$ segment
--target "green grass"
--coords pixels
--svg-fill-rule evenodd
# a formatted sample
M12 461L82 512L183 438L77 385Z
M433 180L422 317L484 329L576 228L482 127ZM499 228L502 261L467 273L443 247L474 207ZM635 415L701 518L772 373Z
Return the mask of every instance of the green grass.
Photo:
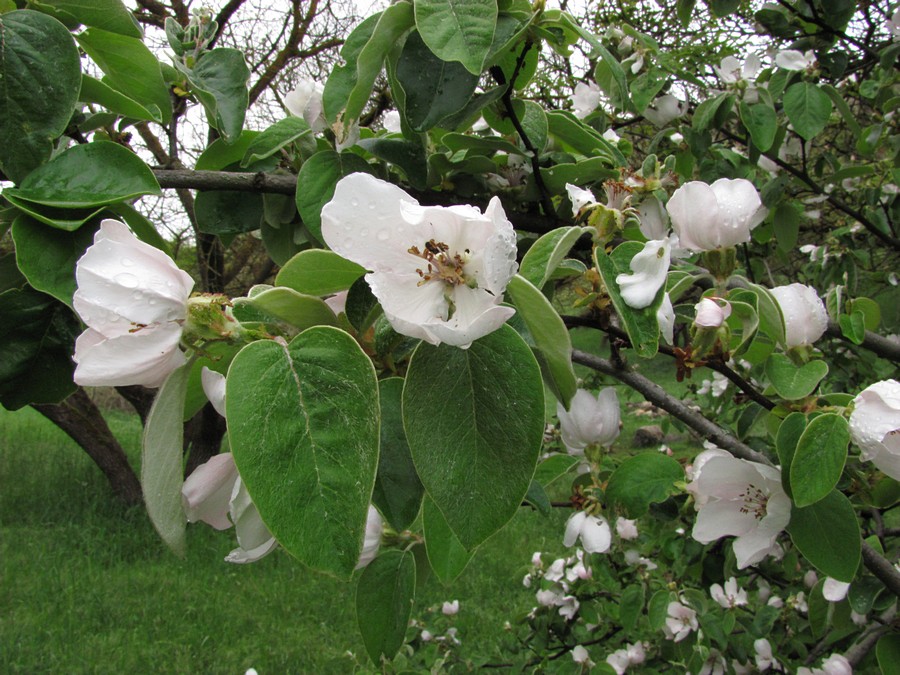
M367 661L356 626L353 586L308 571L281 550L247 567L222 562L233 546L233 532L217 532L203 525L190 526L187 559L179 560L164 549L141 508L126 510L117 505L102 475L82 450L34 410L13 413L0 410L0 659L0 672L47 673L141 672L242 673L252 665L261 674L287 672L344 673ZM511 524L482 547L472 564L449 589L431 578L420 591L414 617L448 599L460 599L461 611L453 620L463 644L463 655L496 655L504 637L503 622L533 605L533 596L521 587L521 577L534 549L563 553L561 541L565 512L552 513L553 523L523 508ZM109 413L112 428L135 458L140 432L138 421L121 413ZM447 628L449 620L440 616L435 633Z

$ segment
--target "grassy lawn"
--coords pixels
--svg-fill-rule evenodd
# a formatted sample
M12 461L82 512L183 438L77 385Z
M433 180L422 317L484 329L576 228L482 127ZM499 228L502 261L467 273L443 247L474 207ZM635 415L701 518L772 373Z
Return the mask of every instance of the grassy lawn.
M142 509L125 510L114 501L104 477L82 450L34 410L0 411L0 607L0 673L178 672L241 673L253 666L261 674L287 672L344 673L368 666L356 626L353 586L308 571L280 550L255 565L227 565L222 558L234 547L233 532L217 532L203 525L189 526L187 559L179 560L163 547ZM558 508L549 518L523 508L509 525L483 546L461 577L448 589L431 577L421 588L413 614L437 634L449 627L450 620L431 610L446 600L459 599L462 610L451 622L458 628L463 656L485 656L504 661L500 648L506 638L503 623L534 605L534 596L520 585L532 551L543 550L556 557L565 553L561 542L566 512ZM141 429L135 416L110 411L109 424L136 461ZM626 416L620 445L627 448L636 426L654 421Z

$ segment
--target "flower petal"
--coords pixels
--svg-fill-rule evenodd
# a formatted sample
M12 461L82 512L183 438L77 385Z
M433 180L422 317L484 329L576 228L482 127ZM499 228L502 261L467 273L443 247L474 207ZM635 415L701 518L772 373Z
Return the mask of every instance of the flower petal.
M583 511L577 511L570 516L567 522L563 542L566 547L573 547L581 533L582 526L588 514Z
M182 489L182 503L188 522L202 521L219 530L229 529L233 524L228 517L229 504L234 485L238 475L231 453L224 453L214 456L199 466L185 479Z
M225 396L226 380L225 376L204 366L201 371L201 385L205 394L215 410L222 416L225 417Z
M647 241L642 250L633 257L630 263L632 274L628 275L622 274L617 276L616 281L620 288L620 292L627 305L635 309L642 309L651 305L654 301L660 289L665 283L671 259L671 241L667 239Z
M178 347L181 336L181 325L174 323L148 326L137 331L108 339L92 329L88 329L76 339L74 360L77 365L74 374L74 381L81 386L114 386L141 385L153 388L159 387L173 370L185 363L185 356Z
M610 548L611 542L611 532L610 527L605 518L593 516L588 516L584 521L581 530L581 535L582 545L585 551L589 553L604 553Z

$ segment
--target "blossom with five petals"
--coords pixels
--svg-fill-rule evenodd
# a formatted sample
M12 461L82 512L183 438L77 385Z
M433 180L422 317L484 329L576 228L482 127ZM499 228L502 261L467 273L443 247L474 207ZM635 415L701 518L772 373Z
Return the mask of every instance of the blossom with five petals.
M187 303L194 281L163 252L138 239L123 223L113 220L103 220L93 242L76 264L77 289L73 297L73 307L88 327L75 342L75 383L85 386L113 386L136 385L158 388L170 373L185 362L185 357L179 346L187 313Z
M751 54L743 62L733 56L728 56L722 59L719 66L713 66L713 69L724 83L729 84L735 84L742 81L754 81L762 66L759 56L756 54Z
M319 133L327 127L327 122L324 115L323 99L324 87L321 83L311 79L301 79L295 88L286 95L284 99L285 106L292 115L303 118L308 124L314 133Z
M322 235L327 244L338 254L369 269L366 279L381 304L387 319L397 332L437 345L443 343L466 348L474 341L496 330L515 313L513 308L500 306L506 286L517 270L515 233L497 197L492 198L485 212L468 205L446 207L422 206L399 187L363 173L354 173L338 181L333 198L322 210Z
M860 448L862 460L871 461L884 473L894 479L900 480L900 382L892 379L878 382L864 389L853 401L854 408L849 420L851 439Z
M698 515L692 532L693 539L705 544L726 536L735 536L734 549L738 569L755 564L776 550L776 537L789 523L792 503L782 488L780 473L772 467L732 457L711 456L687 488L697 496Z
M699 630L699 623L697 618L696 611L677 601L671 601L667 608L667 616L663 629L667 639L679 642L688 637L691 632Z
M699 181L687 182L675 191L666 206L674 229L679 238L679 245L693 251L707 251L731 247L750 241L750 231L761 223L767 212L755 187L745 179L728 179L722 178L709 185Z
M738 583L735 577L730 577L723 586L719 584L713 584L710 588L710 597L722 607L727 609L749 604L746 591L738 586Z
M615 389L610 386L600 391L596 397L588 390L578 389L573 397L568 411L558 402L556 411L560 421L560 429L562 440L570 455L583 455L586 446L597 444L608 447L615 441L619 434L620 411L618 399Z

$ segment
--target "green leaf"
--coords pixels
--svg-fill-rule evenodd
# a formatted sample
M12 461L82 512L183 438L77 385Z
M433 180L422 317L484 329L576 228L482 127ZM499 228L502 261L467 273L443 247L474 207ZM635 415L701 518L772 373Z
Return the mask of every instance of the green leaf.
M410 527L418 515L424 495L424 489L416 473L403 427L402 410L402 400L403 378L392 377L379 381L381 416L380 437L381 441L378 468L372 500L382 514L396 531L400 532Z
M415 189L424 190L427 186L428 167L424 149L420 142L397 138L389 138L377 137L358 141L357 145L382 160L396 166L402 170L406 177L408 183Z
M573 163L566 163L558 164L550 168L541 170L547 189L554 193L564 193L566 183L581 184L597 182L617 178L619 174L618 170L610 167L607 159L603 157L594 157Z
M790 482L790 469L799 440L807 425L806 414L799 412L794 412L787 416L782 422L776 435L776 448L779 460L782 466L781 475L782 485L787 495L792 497L792 490Z
M829 369L827 364L823 361L811 361L801 366L796 365L786 356L782 354L772 354L766 362L766 374L779 396L788 400L797 400L809 396L827 374Z
M665 292L664 283L651 305L640 310L629 307L622 296L616 278L620 273L631 274L629 265L632 258L643 249L643 244L636 242L625 242L616 248L609 256L599 247L595 248L594 259L617 313L621 319L632 344L640 357L647 358L652 357L658 351L659 330L656 314Z
M226 402L229 440L238 470L264 522L283 547L309 567L347 579L352 573L360 555L370 499L377 469L379 438L379 410L377 382L371 361L348 334L335 328L318 326L301 333L287 345L265 340L251 343L236 356L228 372Z
M312 132L308 124L303 118L295 117L287 117L275 123L253 139L246 150L240 164L244 168L260 160L267 158Z
M350 152L340 153L328 149L315 154L301 166L298 176L296 203L298 211L305 225L316 238L321 241L321 209L334 195L335 186L340 179L352 173L359 172L373 173L372 168L359 156Z
M657 452L639 454L625 460L610 476L606 492L609 503L623 508L629 518L637 518L646 514L651 504L664 501L675 492L674 483L684 479L684 470L675 459Z
M426 550L430 566L440 581L444 584L449 584L459 576L471 560L473 554L465 548L450 528L441 512L431 499L426 496L424 501L423 512L423 525L426 544Z
M465 548L472 550L512 518L526 493L533 475L541 445L544 423L543 387L538 366L529 348L512 328L504 325L498 330L476 341L466 350L446 345L419 344L410 362L403 394L404 425L417 472L426 489Z
M567 13L561 13L559 17L560 23L563 27L575 33L587 42L592 47L591 58L597 58L597 65L594 72L594 79L604 92L611 97L615 105L624 110L634 110L630 99L624 71L619 63L596 36L583 26Z
M318 325L336 325L335 315L325 302L320 298L299 293L290 288L279 287L267 289L248 298L238 298L234 300L234 316L240 321L284 322L299 331Z
M205 109L208 123L219 131L226 143L232 143L240 136L249 102L247 83L250 73L242 52L231 48L216 48L204 54L193 69L185 69L193 93L199 100Z
M859 564L861 553L861 534L854 510L849 500L840 492L833 490L828 496L812 505L803 508L793 507L791 520L787 530L794 544L805 558L821 572L839 581L852 582Z
M77 35L76 39L85 51L107 76L104 83L146 107L153 105L160 110L163 122L168 123L171 119L172 105L168 86L163 78L159 61L140 39L123 35L92 27Z
M619 620L624 630L629 631L633 630L636 626L638 620L643 612L645 596L645 590L643 584L637 583L625 588L622 593L619 603Z
M102 106L111 112L127 117L143 120L149 120L162 124L162 116L160 111L154 104L148 104L149 108L137 102L101 81L86 74L82 76L80 92L78 96L78 100L85 103L94 103Z
M859 297L852 300L848 303L848 310L851 315L861 311L864 317L864 330L873 331L877 330L881 322L881 309L879 304L870 298L864 297Z
M507 290L522 319L523 319L534 342L534 346L547 366L547 376L552 383L552 387L567 410L577 388L577 380L571 361L572 347L568 331L560 316L540 290L519 274L508 283Z
M288 287L298 292L310 295L323 296L346 290L365 273L365 269L359 265L343 258L332 251L321 249L310 249L297 254L282 267L275 279L276 285Z
M334 69L326 84L323 100L327 119L332 122L340 114L344 132L359 118L368 102L377 77L381 74L386 57L396 46L402 37L414 24L413 8L410 2L396 2L379 14L366 20L354 30L341 52L345 65ZM343 134L338 134L338 140L343 140Z
M882 675L896 675L900 674L900 635L889 633L879 638L876 647L876 656L880 670Z
M782 202L775 210L772 220L774 225L777 244L779 250L788 253L794 251L797 245L801 220L801 211L792 202Z
M424 132L439 124L441 120L463 109L474 93L479 78L466 70L460 63L443 61L434 55L426 46L418 32L413 32L408 36L396 66L396 76L405 93L405 113L407 120L414 131Z
M741 120L748 131L755 146L762 152L768 151L772 146L778 129L776 112L773 107L765 103L760 103L749 105L742 101L739 107Z
M67 25L74 24L80 24L139 39L143 37L142 32L130 11L125 6L121 0L40 0L34 4L38 5L41 11L51 14Z
M356 609L358 625L368 654L376 666L380 666L383 659L391 661L403 644L415 597L416 583L416 566L414 556L410 551L389 550L383 552L365 568L360 576L356 592Z
M414 0L416 26L424 42L435 55L444 61L459 62L473 75L479 77L492 44L498 16L497 0Z
M526 135L538 152L542 152L548 140L548 119L543 107L532 101L520 99L513 99L512 103L513 111ZM492 128L503 134L513 135L519 133L504 107L497 105L484 109L484 118Z
M578 458L567 454L554 454L540 462L537 467L533 478L545 487L568 472L575 464L579 463Z
M251 232L261 228L264 217L264 203L262 195L236 191L199 191L195 199L195 215L198 231L219 236Z
M813 83L801 81L790 86L784 94L783 102L785 111L797 134L806 140L810 140L819 134L825 127L829 119L832 108L832 102L828 95Z
M119 144L103 141L73 146L28 175L18 188L8 188L4 193L19 199L50 207L68 209L85 209L133 199L142 195L162 193L150 168L136 155Z
M733 101L733 96L726 92L714 98L707 99L698 105L694 113L692 120L692 128L699 133L709 128L712 124L720 108L726 103L730 106Z
M861 136L862 130L856 116L839 92L830 84L820 84L820 89L828 95L840 113L845 123L856 137Z
M547 516L552 512L552 508L549 496L544 489L540 482L532 479L525 497L525 501L530 505L539 511L542 515Z
M849 315L843 313L837 318L841 329L842 335L855 344L862 344L865 338L865 314L861 311L856 311Z
M606 158L613 167L625 166L628 162L617 146L606 139L600 134L567 111L546 111L550 135L556 138L577 152L586 156L598 156Z
M519 274L532 284L541 289L580 237L588 230L580 227L562 227L542 235L528 250L520 263Z
M9 179L18 183L30 172L50 157L53 141L65 131L76 103L81 83L81 66L78 50L69 31L57 20L36 11L22 10L0 14L0 75L3 85L0 95L0 167Z
M826 497L836 485L841 475L846 461L850 437L848 421L842 416L834 413L825 413L814 418L800 436L797 447L790 466L790 483L796 507L804 507L813 504Z
M7 290L0 295L0 342L3 346L3 356L0 360L0 402L5 408L14 410L33 403L57 403L76 390L72 379L74 364L71 358L74 342L81 329L80 322L69 308L48 295L26 286Z
M141 471L141 483L148 516L165 544L179 557L184 557L186 520L182 504L183 466L183 413L188 381L192 364L188 362L172 372L159 389L145 423L142 444Z
M17 264L31 286L52 296L71 307L73 294L76 288L75 275L75 264L92 242L96 227L83 227L73 232L49 228L27 216L22 214L13 222L12 231Z
M195 165L196 170L222 170L239 168L240 164L247 151L261 132L253 131L243 131L238 139L231 143L227 143L221 138L216 140L205 149L198 158Z

